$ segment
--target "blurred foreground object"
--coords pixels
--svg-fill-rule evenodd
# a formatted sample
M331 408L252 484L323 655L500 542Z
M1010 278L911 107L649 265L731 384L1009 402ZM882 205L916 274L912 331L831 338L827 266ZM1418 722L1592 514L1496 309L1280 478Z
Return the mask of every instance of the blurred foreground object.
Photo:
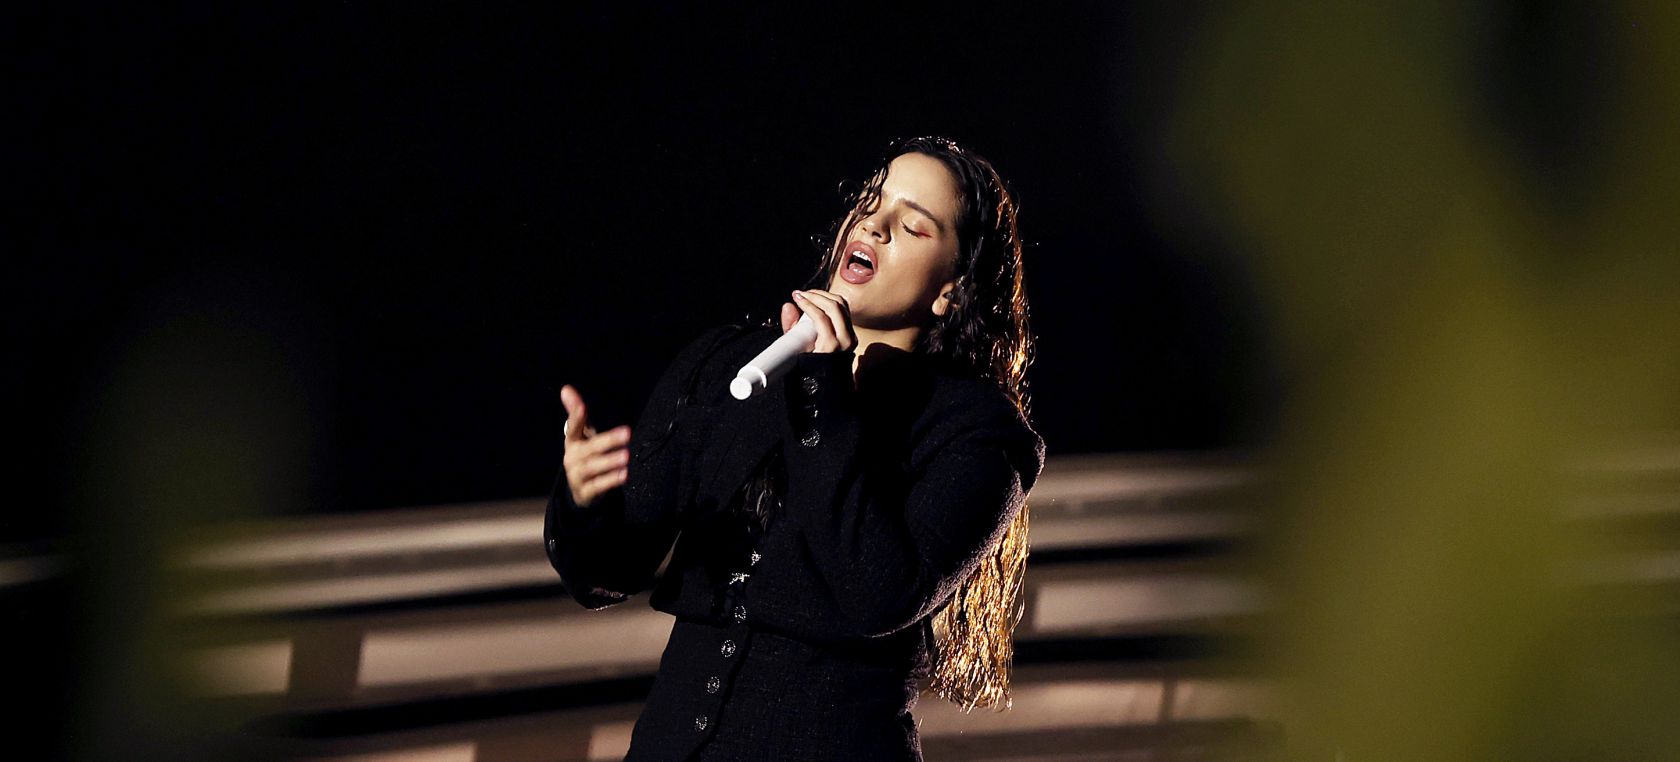
M1292 757L1317 760L1656 759L1680 750L1680 596L1676 596L1680 494L1680 194L1680 9L1671 4L1606 3L1366 4L1253 3L1209 17L1190 59L1178 110L1163 138L1190 199L1249 264L1271 316L1289 391L1275 452L1268 567L1280 625L1268 640L1271 666L1286 676L1285 732ZM1608 452L1642 453L1591 469Z

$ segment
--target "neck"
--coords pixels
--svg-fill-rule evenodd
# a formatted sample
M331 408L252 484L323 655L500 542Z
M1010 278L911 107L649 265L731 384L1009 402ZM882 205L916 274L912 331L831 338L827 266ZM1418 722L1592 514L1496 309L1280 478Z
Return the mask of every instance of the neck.
M853 330L858 342L853 366L854 382L860 370L896 355L912 352L922 329L916 326L894 329L880 329L861 327L854 324Z

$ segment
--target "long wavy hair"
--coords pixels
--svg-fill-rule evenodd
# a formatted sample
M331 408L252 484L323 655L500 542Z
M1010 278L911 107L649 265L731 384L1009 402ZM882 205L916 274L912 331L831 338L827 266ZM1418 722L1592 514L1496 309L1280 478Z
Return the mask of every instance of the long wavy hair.
M956 223L958 246L952 289L947 295L951 307L943 316L933 317L916 342L915 351L948 361L996 384L1027 421L1031 407L1025 374L1035 355L1022 269L1022 247L1017 228L1017 203L990 161L944 137L918 137L893 142L867 181L853 190L841 189L851 210L829 233L816 239L826 251L809 287L824 288L840 264L842 249L853 228L878 205L888 166L896 157L913 152L939 159L956 181L961 209ZM963 580L932 622L935 640L927 690L970 710L978 705L1002 711L1010 706L1009 685L1013 655L1013 633L1022 613L1021 591L1028 551L1028 511L1023 504L982 552L979 566Z

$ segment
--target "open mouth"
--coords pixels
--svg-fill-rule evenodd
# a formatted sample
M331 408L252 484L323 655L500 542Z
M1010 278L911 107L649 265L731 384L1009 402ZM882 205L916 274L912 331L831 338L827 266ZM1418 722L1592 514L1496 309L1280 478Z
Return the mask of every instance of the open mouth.
M874 277L876 270L874 258L871 253L863 247L857 247L848 251L840 269L840 276L847 282L856 285L866 282Z

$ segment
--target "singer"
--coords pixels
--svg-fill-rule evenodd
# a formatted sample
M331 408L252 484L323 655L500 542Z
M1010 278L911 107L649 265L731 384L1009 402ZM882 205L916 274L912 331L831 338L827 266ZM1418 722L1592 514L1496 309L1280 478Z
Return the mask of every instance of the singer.
M1025 373L1033 351L1014 200L990 161L944 138L896 141L838 221L812 281L781 306L780 331L774 324L711 328L684 348L657 384L637 424L598 432L589 426L585 401L571 385L560 392L566 412L564 468L548 506L545 533L548 556L572 596L589 609L612 605L652 586L651 606L676 618L651 692L633 732L628 759L917 760L922 754L913 717L919 685L963 707L1007 707L1012 644L1027 549L1025 500L1042 467L1044 443L1030 425ZM738 372L804 316L816 327L814 343L760 393L738 400L729 389Z

